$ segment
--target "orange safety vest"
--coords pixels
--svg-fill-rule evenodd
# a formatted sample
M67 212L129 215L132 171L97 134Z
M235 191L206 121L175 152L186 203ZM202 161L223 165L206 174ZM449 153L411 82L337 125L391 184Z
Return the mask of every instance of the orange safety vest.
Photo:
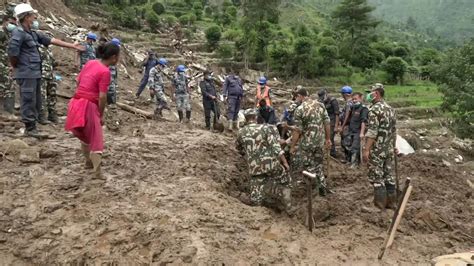
M264 88L263 95L262 93L262 89L261 85L259 85L257 86L256 97L257 101L256 102L257 107L259 107L259 102L261 99L265 99L266 101L267 106L271 106L270 94L270 87L266 86Z

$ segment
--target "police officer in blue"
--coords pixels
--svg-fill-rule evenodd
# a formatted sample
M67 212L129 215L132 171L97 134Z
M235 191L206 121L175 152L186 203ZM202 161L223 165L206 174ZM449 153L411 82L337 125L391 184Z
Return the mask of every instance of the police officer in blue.
M40 54L38 48L40 45L49 46L51 44L67 48L75 49L81 51L85 49L77 44L68 43L54 38L51 38L40 32L32 30L33 24L37 24L37 11L32 8L29 4L20 4L15 7L14 11L19 23L18 27L13 30L8 49L8 54L11 66L13 67L14 77L20 87L21 105L21 116L26 128L24 135L39 138L46 137L37 131L36 125L41 107L41 72L42 64Z
M141 94L148 83L150 70L155 67L159 63L154 51L150 50L148 53L148 57L142 62L142 68L140 72L141 73L143 72L144 75L141 81L138 89L135 95L138 98ZM154 98L151 96L150 94L151 98Z

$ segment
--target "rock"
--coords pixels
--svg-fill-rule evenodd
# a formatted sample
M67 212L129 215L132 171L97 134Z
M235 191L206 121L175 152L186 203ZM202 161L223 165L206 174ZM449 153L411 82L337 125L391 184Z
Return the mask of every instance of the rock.
M443 165L447 166L445 167L450 167L452 164L449 162L443 159L442 161Z
M432 148L431 147L431 145L427 143L423 143L423 148L428 149Z
M20 150L19 161L23 163L40 163L40 154L38 149L36 148L28 148Z
M51 234L55 235L59 235L62 234L62 229L60 228L58 228L53 230L52 229Z
M455 162L459 164L463 162L464 158L460 155L457 155L454 159Z
M6 154L13 155L19 155L21 150L29 148L29 145L23 141L19 139L15 139L10 141L0 143L0 151Z
M55 150L47 149L41 149L40 152L39 156L43 159L57 157L59 155L59 151Z
M452 142L452 146L457 149L462 151L465 152L470 155L474 155L474 144L472 140L466 139L461 139L455 138Z
M182 250L181 254L180 254L183 261L183 262L187 263L191 263L193 259L197 252L197 248L193 246L189 246L191 247L187 247Z

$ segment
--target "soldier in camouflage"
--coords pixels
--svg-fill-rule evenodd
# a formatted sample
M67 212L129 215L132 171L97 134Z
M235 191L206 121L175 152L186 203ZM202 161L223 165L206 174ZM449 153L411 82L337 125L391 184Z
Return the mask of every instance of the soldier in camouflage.
M374 187L374 202L375 206L381 209L390 208L395 208L397 203L395 182L392 173L392 169L393 157L395 149L396 133L396 118L394 109L384 102L384 89L382 84L376 84L371 93L367 95L367 101L373 103L369 109L369 113L366 137L367 141L363 154L364 161L368 162L369 171L368 175L369 181Z
M77 55L77 59L79 62L79 69L81 70L84 65L90 60L96 59L96 50L94 46L94 44L97 40L97 34L91 32L87 34L86 41L81 43L81 45L85 47L86 51L78 52Z
M8 114L13 114L14 110L15 95L15 91L13 83L7 50L9 40L11 36L11 32L16 28L16 21L12 18L12 14L9 12L3 12L3 10L0 14L2 21L2 27L0 27L0 102L2 103L2 107Z
M150 91L150 95L154 95L156 99L156 105L155 114L156 118L161 118L163 109L169 110L167 98L164 91L165 85L164 87L163 71L166 67L167 63L167 60L163 58L160 58L157 65L152 68L149 73L148 83L147 85Z
M109 66L109 70L111 75L111 82L110 82L107 94L107 101L108 105L115 105L117 101L118 80L118 70L116 65L112 65L114 66ZM115 38L114 38L109 42L120 47L121 43L119 39ZM98 54L97 52L96 55Z
M190 123L191 114L190 91L188 84L188 80L185 74L186 67L183 65L179 65L177 68L177 72L175 76L173 81L175 90L174 91L174 95L176 99L177 109L179 117L179 121L182 122L184 117L184 110L186 113L186 123Z
M241 154L245 156L248 165L250 177L250 199L254 205L262 205L284 211L287 211L291 205L291 193L288 176L285 172L289 169L288 163L280 146L278 132L275 126L267 124L257 124L257 118L258 112L254 109L250 109L245 112L247 125L239 130L238 137L236 142L237 148Z
M58 119L56 109L57 97L56 99L57 83L55 82L54 71L54 67L55 63L53 55L51 50L49 47L41 46L40 45L39 50L42 61L42 76L41 89L42 103L41 108L39 114L38 122L41 124L47 124L49 121L54 123L58 123ZM47 34L52 37L50 33Z
M297 98L302 103L295 111L295 124L293 128L290 152L294 159L293 164L296 169L300 172L304 170L316 174L317 178L317 186L322 197L326 194L326 184L323 172L324 152L324 144L327 148L331 148L330 131L330 119L324 105L316 100L308 99L308 92L304 89L300 89L297 94Z

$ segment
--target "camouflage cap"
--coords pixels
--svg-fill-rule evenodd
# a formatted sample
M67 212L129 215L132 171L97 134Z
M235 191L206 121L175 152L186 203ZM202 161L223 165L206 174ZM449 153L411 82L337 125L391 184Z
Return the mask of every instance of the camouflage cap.
M371 88L374 89L384 89L384 85L381 83L375 83L375 85Z
M254 108L252 108L245 110L244 113L245 116L254 116L258 115L258 111Z
M8 3L5 10L6 10L6 14L11 18L12 18L16 17L14 15L14 10L17 4L15 3Z

